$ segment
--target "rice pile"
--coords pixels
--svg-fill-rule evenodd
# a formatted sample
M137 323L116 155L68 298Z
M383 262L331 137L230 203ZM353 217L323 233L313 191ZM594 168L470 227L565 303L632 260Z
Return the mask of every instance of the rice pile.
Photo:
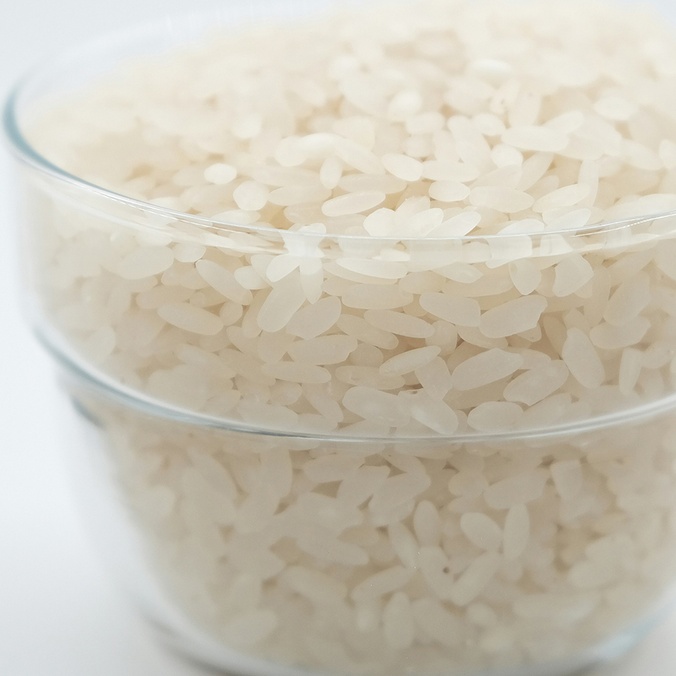
M131 68L47 116L33 131L36 148L72 173L121 193L204 218L216 225L200 228L149 213L141 228L122 227L105 216L92 218L65 204L50 209L49 227L37 237L49 315L91 363L133 387L180 406L269 428L378 435L421 435L546 426L559 419L586 417L661 396L672 389L674 255L673 222L644 218L676 208L676 52L670 36L643 15L591 3L561 5L434 2L383 16L382 11L258 30L210 42ZM594 229L593 225L640 215L644 219L630 227ZM103 205L121 218L140 218L111 203ZM219 221L255 226L251 229L218 227Z
M153 206L130 205L41 180L30 186L36 279L44 312L64 342L88 367L160 402L261 429L359 437L428 439L417 444L303 442L162 426L98 406L131 508L150 539L159 571L187 612L231 647L272 659L352 673L392 674L407 663L424 673L566 657L638 618L664 587L673 550L673 431L668 420L523 442L486 441L488 435L539 429L649 406L673 394L676 365L676 168L676 43L654 16L597 2L510 3L457 0L343 11L335 16L246 29L136 64L52 110L31 130L31 140L46 158L76 176ZM465 446L429 438L480 435Z
M147 615L196 654L231 672L250 675L365 674L382 676L491 674L556 676L574 672L596 658L617 652L669 598L676 557L676 421L672 411L649 420L546 439L456 444L440 441L346 443L221 432L141 415L74 385L70 392L97 425L98 442L88 433L83 467L104 451L113 468L94 477L94 489L105 495L110 487L96 482L113 480L115 495L121 490L133 528L142 534L144 562L124 582L138 594ZM94 534L113 562L120 557L120 541L110 537L111 522L104 522ZM143 574L148 565L162 592L154 595Z

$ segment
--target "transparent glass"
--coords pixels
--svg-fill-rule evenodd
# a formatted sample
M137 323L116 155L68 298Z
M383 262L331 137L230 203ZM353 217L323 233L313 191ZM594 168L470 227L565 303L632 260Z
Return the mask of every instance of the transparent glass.
M77 50L29 77L9 100L4 118L18 173L28 312L40 339L54 357L71 409L72 434L67 446L97 548L163 639L200 662L243 676L349 674L447 676L566 674L620 654L642 635L671 602L676 556L676 212L640 213L578 229L449 237L331 235L316 229L282 231L182 213L96 186L54 165L28 138L41 110L132 56L157 54L201 36L206 27L272 17L282 20L319 10L317 3L235 3L215 16L168 21ZM481 323L488 313L534 294L548 297L547 309L505 336ZM138 274L139 251L157 268ZM596 357L580 365L575 356L591 349Z

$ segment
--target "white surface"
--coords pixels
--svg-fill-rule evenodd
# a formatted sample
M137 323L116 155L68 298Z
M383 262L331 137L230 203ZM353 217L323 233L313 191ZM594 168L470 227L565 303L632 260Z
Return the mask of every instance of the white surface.
M11 165L5 152L0 158L0 223L3 229L0 250L0 417L0 676L195 676L205 673L157 647L142 625L109 581L106 572L87 545L71 502L60 462L58 427L54 407L56 393L49 361L32 338L19 313L20 290L16 275L14 222L12 216ZM40 55L75 43L96 34L187 7L181 0L119 0L99 3L88 0L1 0L0 5L0 91L4 97L11 83ZM676 672L676 614L656 629L647 640L620 662L594 672L593 676L673 676ZM214 3L193 0L189 6L196 10ZM674 14L673 0L663 0Z

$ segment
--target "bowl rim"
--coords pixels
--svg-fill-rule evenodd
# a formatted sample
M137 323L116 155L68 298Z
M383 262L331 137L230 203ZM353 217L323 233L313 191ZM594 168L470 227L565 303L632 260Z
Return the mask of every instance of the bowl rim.
M412 435L394 433L390 435L356 433L340 428L328 432L267 427L262 423L250 423L234 418L227 418L185 408L167 401L161 401L139 389L126 385L103 371L85 362L56 332L45 327L33 329L37 339L58 365L62 382L68 390L68 382L72 382L76 391L86 390L99 399L111 403L121 410L132 411L134 415L144 415L159 421L228 433L283 439L292 439L349 445L354 444L387 444L402 446L419 443L457 447L462 445L475 446L524 442L524 453L540 442L564 441L588 434L596 434L613 429L618 432L625 428L647 424L666 415L673 416L676 411L676 393L660 397L656 400L631 404L625 408L584 418L559 421L550 425L537 427L519 427L492 432L469 431L447 435L433 433Z
M244 224L185 212L126 195L84 179L55 164L31 143L22 129L22 116L19 111L25 96L36 83L65 66L72 68L81 64L83 57L94 58L104 56L121 44L135 44L150 37L169 39L174 46L188 45L215 24L220 28L231 26L232 16L241 19L236 10L244 12L244 19L250 19L258 12L289 5L274 0L237 1L229 4L227 11L222 8L176 15L161 21L146 22L102 34L37 62L11 88L2 108L2 123L5 140L11 153L18 162L63 185L100 198L103 203L116 203L133 210L163 217L168 221L187 223L218 234L241 233L281 240L295 239L376 244L414 243L418 245L465 244L484 242L536 241L556 237L568 240L577 240L634 228L639 225L676 216L676 209L649 213L586 225L580 228L557 228L532 231L442 236L438 237L390 235L377 235L323 232L304 226L298 229L281 229L268 225ZM334 8L339 4L330 0L303 1L297 4L310 7L313 12L325 7ZM344 4L360 6L358 0L344 0ZM374 4L380 0L368 0ZM154 50L147 55L158 54ZM290 18L282 12L280 16Z

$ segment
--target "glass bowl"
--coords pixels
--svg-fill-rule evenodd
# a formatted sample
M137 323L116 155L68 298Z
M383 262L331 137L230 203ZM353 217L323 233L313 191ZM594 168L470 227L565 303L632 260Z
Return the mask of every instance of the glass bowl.
M66 147L76 126L57 117L44 126L41 116L124 61L158 55L200 37L209 26L225 25L236 48L294 40L296 20L334 4L238 3L209 17L193 16L135 30L80 48L28 77L14 92L5 109L5 128L17 163L28 316L55 363L70 406L68 450L93 542L162 639L197 661L242 676L349 674L447 676L563 675L618 655L632 645L670 605L676 570L676 198L668 190L676 164L670 136L650 155L634 139L622 157L633 167L623 184L628 192L660 163L662 193L618 205L611 220L567 211L461 233L461 217L444 230L386 192L406 170L395 157L357 196L383 192L379 203L402 209L388 232L361 233L339 198L320 222L300 222L285 230L245 216L252 208L211 215L177 208L172 198L143 199L62 167L43 147ZM511 147L490 154L501 173L464 177L477 201L489 189L512 190L510 167L555 151ZM268 195L287 186L300 147L321 153L328 134L318 131L286 149L274 172L252 161L251 182L267 182ZM81 108L77 114L85 145L97 123L117 135L121 160L133 152L112 95L105 107ZM584 127L562 114L558 122L577 138L565 162L589 160L606 128ZM347 134L334 146L346 178L368 174L374 158ZM214 185L227 185L227 142L207 133L195 162L209 162ZM450 168L437 155L426 175L410 180L449 202ZM595 111L650 144L651 128L638 133L626 105L605 97ZM431 140L436 118L409 111L397 123L414 125L418 145ZM373 57L366 21L335 24L351 32L364 60ZM229 122L246 143L260 138L260 120L245 116ZM506 73L490 58L476 65L496 92ZM273 17L276 23L253 36L241 24ZM155 77L170 82L176 71L168 60ZM307 82L299 96L309 103L317 93ZM586 72L571 66L570 77L584 83ZM488 222L498 209L477 206ZM96 170L106 175L111 149ZM362 106L376 105L362 87ZM596 181L612 174L608 160ZM152 113L161 129L166 111Z

